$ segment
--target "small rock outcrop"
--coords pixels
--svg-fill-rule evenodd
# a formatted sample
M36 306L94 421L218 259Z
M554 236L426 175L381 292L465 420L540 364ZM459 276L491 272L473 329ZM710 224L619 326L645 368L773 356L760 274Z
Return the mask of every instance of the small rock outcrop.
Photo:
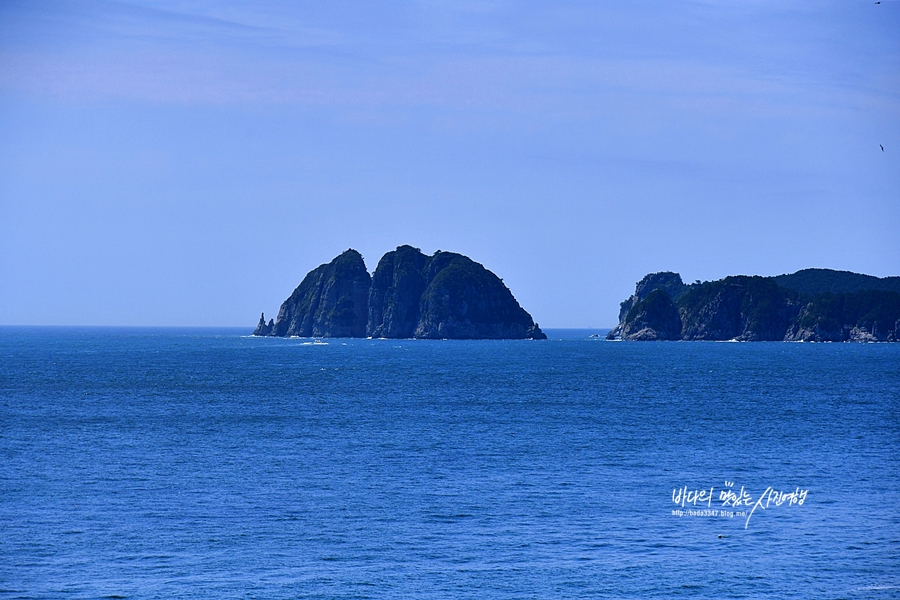
M360 253L350 249L331 262L311 271L281 307L277 319L267 324L263 315L253 335L266 336L409 338L436 339L547 339L531 317L518 303L500 278L480 264L460 254L438 251L431 257L410 246L401 246L383 256L370 278Z
M877 278L853 273L820 269L807 269L794 274L774 277L744 276L727 277L721 280L684 285L678 274L669 272L648 275L636 285L636 292L621 305L619 324L607 335L609 339L646 340L829 341L900 341L900 293L893 291L897 278ZM879 289L858 290L867 284ZM829 286L839 291L829 291Z
M258 324L252 335L257 336L267 336L271 334L274 330L274 320L272 319L269 320L268 325L266 322L264 313L262 313Z

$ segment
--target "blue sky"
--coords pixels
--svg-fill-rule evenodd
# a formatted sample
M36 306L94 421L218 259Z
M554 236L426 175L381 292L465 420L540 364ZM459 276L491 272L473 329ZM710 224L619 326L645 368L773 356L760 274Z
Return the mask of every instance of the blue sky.
M371 271L383 253L401 244L466 253L498 274L542 327L614 326L619 304L647 272L675 269L689 282L739 274L777 275L811 266L888 276L900 270L900 2L680 1L629 3L585 2L396 2L2 1L0 14L0 324L130 325L254 325L261 310L271 316L308 271L352 246L362 252Z

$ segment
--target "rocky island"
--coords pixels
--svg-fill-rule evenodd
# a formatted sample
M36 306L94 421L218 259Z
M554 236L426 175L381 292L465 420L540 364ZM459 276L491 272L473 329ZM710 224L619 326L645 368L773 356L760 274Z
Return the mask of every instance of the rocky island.
M373 275L369 275L362 256L351 248L333 260L310 271L280 308L277 318L267 323L263 314L253 336L263 336L414 338L423 339L547 339L531 317L518 303L500 278L480 264L460 254L437 251L431 257L410 246L401 246L381 257Z
M774 277L734 276L715 281L684 284L679 274L671 272L649 274L636 284L635 293L621 304L618 325L608 334L607 339L638 340L836 341L900 341L900 277L879 278L850 272L824 269L806 269L794 273Z

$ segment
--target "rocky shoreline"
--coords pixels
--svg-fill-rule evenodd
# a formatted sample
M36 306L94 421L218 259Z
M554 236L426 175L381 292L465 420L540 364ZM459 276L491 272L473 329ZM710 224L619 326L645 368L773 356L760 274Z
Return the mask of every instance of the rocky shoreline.
M900 277L877 278L848 272L823 269L806 269L793 274L774 277L734 276L715 281L684 284L679 274L671 272L649 274L636 284L635 293L621 305L618 325L608 334L607 339L643 341L664 340L871 342L900 342Z

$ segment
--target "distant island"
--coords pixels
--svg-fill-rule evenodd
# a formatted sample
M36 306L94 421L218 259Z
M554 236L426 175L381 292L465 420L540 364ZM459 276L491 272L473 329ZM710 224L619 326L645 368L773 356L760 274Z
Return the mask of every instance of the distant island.
M263 313L253 336L275 336L415 339L547 339L529 314L518 303L500 278L480 264L460 254L438 251L429 257L416 248L405 245L383 255L371 277L359 252L350 248L330 262L310 271L290 296L282 304L276 319L267 322Z
M733 276L714 281L684 284L678 273L664 272L649 274L636 284L635 293L621 304L618 325L608 334L607 339L636 340L698 340L858 342L900 341L900 277L881 278L849 272L824 269L805 269L795 273L771 277L749 276Z

